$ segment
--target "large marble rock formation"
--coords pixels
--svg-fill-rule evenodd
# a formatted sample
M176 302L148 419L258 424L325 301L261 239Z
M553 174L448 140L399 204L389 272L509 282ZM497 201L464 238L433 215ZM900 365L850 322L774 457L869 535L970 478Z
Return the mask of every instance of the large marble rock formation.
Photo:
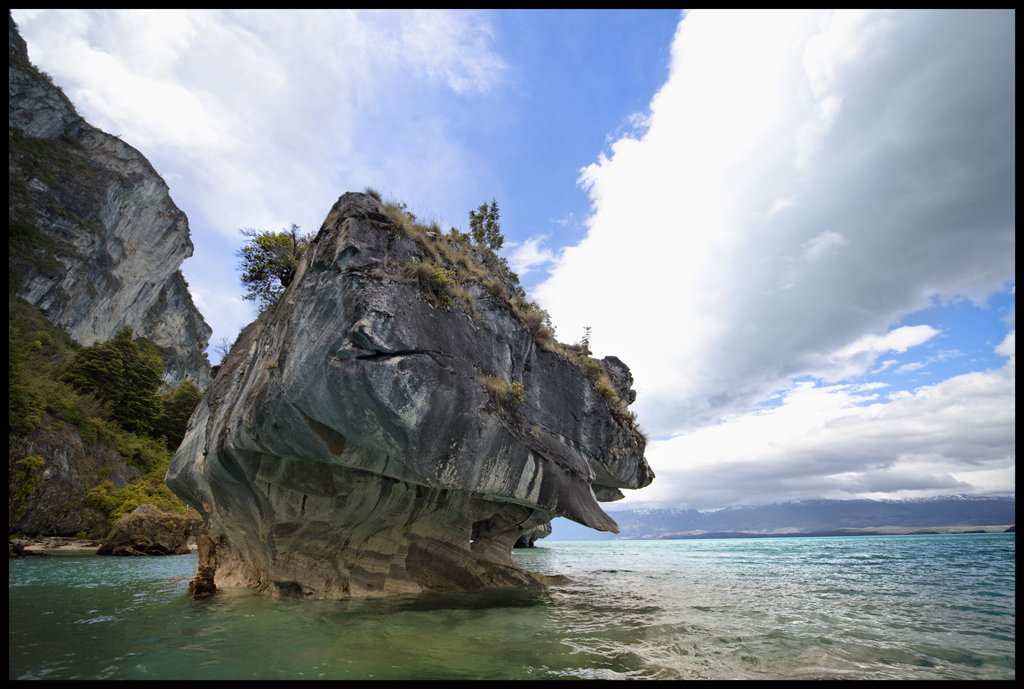
M337 201L279 302L242 332L193 416L166 478L172 490L204 515L214 547L200 567L216 567L216 587L243 586L274 594L326 598L545 584L547 578L519 569L510 554L517 538L559 515L599 530L618 530L597 501L621 498L620 488L643 488L654 477L643 456L645 440L624 408L632 398L628 368L618 359L577 359L536 340L493 278L480 275L447 293L460 261L464 275L471 275L465 253L438 251L450 239L432 234L417 239L387 218L373 196L348 193ZM604 395L593 382L603 370Z
M545 522L522 534L519 537L514 545L517 548L534 548L536 541L550 536L553 531L550 522Z
M204 389L210 381L210 366L204 352L212 332L193 303L179 266L193 251L186 215L172 202L167 185L141 153L118 138L102 132L83 120L63 92L29 62L26 45L9 15L9 264L11 289L44 312L51 321L66 330L77 342L87 345L106 340L126 326L165 349L166 380L173 386L188 378Z

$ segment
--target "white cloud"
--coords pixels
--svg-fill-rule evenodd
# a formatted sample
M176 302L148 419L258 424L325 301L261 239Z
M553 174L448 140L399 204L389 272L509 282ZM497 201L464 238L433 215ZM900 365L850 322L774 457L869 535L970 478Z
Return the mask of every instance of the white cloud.
M980 302L1014 275L1013 14L990 12L690 12L686 14L675 36L670 78L653 99L646 132L619 139L579 176L593 203L586 239L562 252L551 277L535 291L565 338L591 324L595 352L620 356L634 371L641 424L655 437L697 429L739 409L747 409L801 376L821 376L833 381L868 371L885 351L902 351L935 335L934 327L895 328L901 317L929 306L937 299L969 298Z
M806 382L795 384L783 395L782 405L754 413L736 414L719 424L648 445L647 456L658 478L648 488L633 492L611 509L630 509L645 506L682 506L706 510L726 505L759 504L807 498L839 498L920 497L948 494L1013 494L1015 485L1015 369L1012 358L1001 369L958 376L912 392L902 391L881 399L879 386L820 385Z
M996 348L996 352L1002 356L1009 357L1013 362L1015 359L1015 332L1010 332Z
M805 243L803 255L805 260L811 261L817 260L827 254L849 244L849 242L842 234L829 231L825 231L820 234L813 237Z
M546 268L556 260L556 254L552 249L542 246L547 240L548 236L534 236L520 243L509 243L503 250L512 269L522 277L533 270Z
M922 344L939 334L939 330L927 325L898 327L883 336L868 334L830 354L825 357L826 367L815 370L813 374L828 381L837 381L860 375L873 366L878 356L891 352L903 353L911 348ZM884 369L889 367L883 364ZM908 368L904 366L901 370Z

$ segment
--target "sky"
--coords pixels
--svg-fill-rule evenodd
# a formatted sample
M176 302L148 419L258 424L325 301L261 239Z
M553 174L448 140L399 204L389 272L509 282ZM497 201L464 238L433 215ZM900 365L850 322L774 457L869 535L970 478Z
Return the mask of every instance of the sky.
M197 306L212 329L210 359L256 315L253 303L243 301L236 256L243 228L317 230L341 193L373 187L429 222L467 229L468 211L493 198L499 202L506 255L531 297L551 314L560 341L575 343L589 326L595 356L616 355L631 367L654 483L604 507L609 511L652 508L711 509L797 500L1015 494L1015 11L524 11L12 10L33 62L59 84L86 120L141 150L168 183L173 200L188 215L195 254L181 266Z

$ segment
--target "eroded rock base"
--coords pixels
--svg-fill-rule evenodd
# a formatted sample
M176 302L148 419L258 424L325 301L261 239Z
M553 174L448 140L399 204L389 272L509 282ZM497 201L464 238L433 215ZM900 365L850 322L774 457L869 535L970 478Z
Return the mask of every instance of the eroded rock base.
M248 587L273 596L330 599L438 591L476 591L497 588L534 587L564 583L568 579L524 571L511 559L511 548L521 533L550 520L551 513L510 503L489 501L458 492L421 486L338 466L330 468L331 481L321 474L310 488L341 489L338 495L303 493L261 481L265 492L227 508L232 515L232 525L218 525L212 515L214 537L198 537L200 563L190 588L197 599L223 587ZM253 559L255 554L268 553L266 558ZM244 522L239 519L242 509L247 513Z

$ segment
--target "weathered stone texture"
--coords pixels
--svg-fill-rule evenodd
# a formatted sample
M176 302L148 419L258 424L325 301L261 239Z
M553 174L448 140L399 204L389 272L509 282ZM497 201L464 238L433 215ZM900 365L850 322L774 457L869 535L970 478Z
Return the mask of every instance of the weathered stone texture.
M186 540L192 529L199 526L198 522L148 504L139 506L132 512L121 517L115 523L97 551L97 555L128 556L171 555L187 554L191 551Z
M9 17L9 202L11 282L18 295L41 309L52 322L65 329L77 342L87 345L106 340L126 326L164 348L168 382L173 386L188 378L204 389L209 383L211 369L204 353L212 331L194 306L179 267L193 253L187 219L171 198L166 184L142 154L124 142L85 123L61 90L29 63L26 46Z
M83 440L77 429L46 414L37 429L24 436L9 436L9 532L34 535L45 534L71 535L82 532L94 535L103 533L106 516L101 512L86 505L87 489L108 480L115 488L122 488L130 481L142 477L141 469L128 465L116 450L103 442ZM32 482L39 489L31 495L16 495L16 459L27 456L36 456L44 460Z
M641 488L654 478L643 456L645 441L628 416L615 409L568 357L539 345L503 299L477 283L468 286L472 307L442 307L414 281L402 278L401 266L431 260L421 243L391 225L371 196L345 193L335 205L280 301L243 331L197 409L168 474L168 486L205 516L216 551L216 586L246 586L269 593L323 598L543 584L549 579L520 570L510 556L518 537L560 515L599 530L618 530L596 500L621 498L620 488ZM601 363L624 400L632 400L631 377L623 363L610 357ZM495 400L481 381L486 376L522 385L522 402Z

